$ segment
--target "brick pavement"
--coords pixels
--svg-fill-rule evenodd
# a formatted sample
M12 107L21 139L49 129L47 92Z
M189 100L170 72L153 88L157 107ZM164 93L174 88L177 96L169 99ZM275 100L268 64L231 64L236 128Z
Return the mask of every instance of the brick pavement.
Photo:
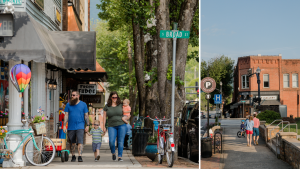
M223 165L223 161L222 158L223 154L217 153L215 154L213 154L212 157L208 158L201 158L201 169L222 169Z
M158 164L158 163L159 162L150 160L147 156L135 156L135 159L143 166L141 167L158 168L169 168L167 162L165 161L164 160L162 164ZM177 159L179 160L175 160L173 167L174 168L199 168L199 164L197 163L192 162L186 159L180 158Z

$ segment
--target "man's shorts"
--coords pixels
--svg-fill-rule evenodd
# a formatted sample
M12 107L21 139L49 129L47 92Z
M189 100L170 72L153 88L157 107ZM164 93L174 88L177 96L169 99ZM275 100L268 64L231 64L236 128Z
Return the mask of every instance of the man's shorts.
M100 143L92 143L92 146L93 152L96 152L96 150L100 150L101 145L101 141Z
M253 134L253 130L246 130L246 134Z
M68 130L68 133L67 134L69 139L72 144L75 143L79 144L83 144L84 133L84 129L79 129L77 130ZM77 141L76 143L76 139L77 137Z
M253 136L259 136L259 129L257 128L253 128Z

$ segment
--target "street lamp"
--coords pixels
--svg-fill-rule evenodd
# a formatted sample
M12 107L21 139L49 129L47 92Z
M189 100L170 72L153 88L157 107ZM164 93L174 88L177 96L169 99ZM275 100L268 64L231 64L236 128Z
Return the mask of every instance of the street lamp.
M258 67L256 71L257 80L258 88L258 101L260 107L260 75L261 69Z
M223 111L221 111L222 106L221 105L223 105L223 101L222 92L222 82L220 80L220 91L222 99L222 104L221 102L220 109L220 110L223 114Z

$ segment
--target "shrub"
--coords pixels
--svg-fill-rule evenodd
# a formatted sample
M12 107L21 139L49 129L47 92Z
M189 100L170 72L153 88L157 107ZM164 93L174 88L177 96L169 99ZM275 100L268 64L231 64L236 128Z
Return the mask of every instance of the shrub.
M265 110L267 111L262 112L257 115L257 118L262 121L266 121L266 123L271 123L275 120L277 119L281 119L281 118L280 114L274 111L270 110Z

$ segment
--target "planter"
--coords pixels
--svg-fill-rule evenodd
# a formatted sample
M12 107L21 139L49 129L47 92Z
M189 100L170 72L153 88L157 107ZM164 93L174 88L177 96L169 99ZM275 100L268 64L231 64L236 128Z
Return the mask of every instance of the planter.
M147 143L147 145L145 149L145 153L147 157L153 161L155 160L157 153L157 143Z
M42 122L38 123L33 123L31 124L32 126L33 131L34 130L35 135L40 135L48 133L47 132L46 123L45 122Z

